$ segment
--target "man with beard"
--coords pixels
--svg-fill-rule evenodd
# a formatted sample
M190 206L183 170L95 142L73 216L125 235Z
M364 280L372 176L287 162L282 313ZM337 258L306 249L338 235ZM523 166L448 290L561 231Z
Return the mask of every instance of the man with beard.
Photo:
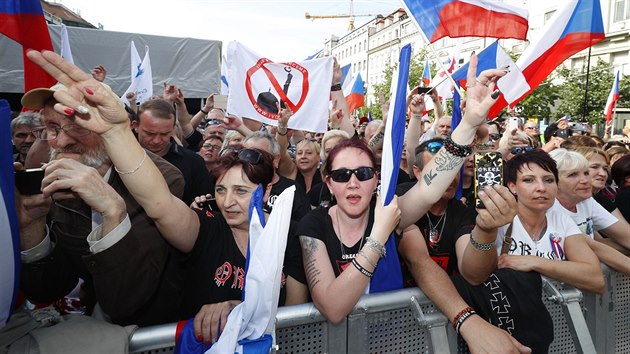
M16 206L20 229L22 256L22 289L28 299L36 303L49 303L65 297L82 279L80 297L87 314L92 314L97 303L106 317L116 324L152 325L177 320L181 276L174 251L162 237L153 223L122 183L120 175L136 171L118 171L113 168L100 136L73 123L75 119L81 119L81 113L70 109L60 112L56 111L54 94L69 95L62 85L58 84L49 89L34 89L23 95L22 104L29 109L41 109L42 127L34 131L35 137L48 141L51 149L51 161L44 166L45 176L42 182L42 194L26 196L16 193ZM147 153L161 171L173 194L181 196L184 185L181 173L174 167L153 154Z
M15 153L14 156L14 161L24 164L28 152L36 138L31 131L41 125L39 114L34 112L24 112L11 121L12 139Z

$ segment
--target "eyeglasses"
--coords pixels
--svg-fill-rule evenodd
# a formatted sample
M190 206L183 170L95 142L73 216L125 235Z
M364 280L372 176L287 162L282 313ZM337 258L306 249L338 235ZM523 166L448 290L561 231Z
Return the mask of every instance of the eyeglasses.
M532 130L538 130L538 127L536 126L526 126L525 129Z
M431 153L431 154L435 154L442 148L443 144L443 143L438 141L434 141L427 144L423 147L422 151L427 151Z
M333 181L343 183L348 182L353 174L356 176L359 181L366 181L373 178L375 174L375 169L372 167L360 167L355 169L351 169L343 168L331 171L330 176Z
M205 144L201 146L203 147L202 148L209 150L220 151L221 147L220 145Z
M527 147L520 147L513 149L511 153L514 155L519 155L531 151L535 149L527 145Z
M498 133L493 133L495 134L489 134L489 136L490 140L497 141L501 139L502 138L502 134Z
M57 138L60 131L62 131L66 134L74 138L77 138L85 136L91 133L90 129L83 128L75 124L68 124L62 127L58 126L49 126L37 128L31 131L34 136L38 139L43 140L53 140Z

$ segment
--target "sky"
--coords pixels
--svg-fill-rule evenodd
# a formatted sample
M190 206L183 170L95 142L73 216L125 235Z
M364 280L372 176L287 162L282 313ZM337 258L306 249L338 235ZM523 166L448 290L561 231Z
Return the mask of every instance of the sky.
M223 41L224 54L229 41L237 40L258 53L276 61L299 61L323 48L324 41L332 35L340 37L348 33L348 18L305 20L304 13L309 12L313 15L337 15L348 14L351 0L270 0L266 1L250 0L55 0L49 0L62 4L72 10L78 10L82 17L96 26L102 24L105 30L177 37L188 37ZM354 0L354 14L387 15L401 6L399 0ZM372 17L356 17L355 28L369 21Z

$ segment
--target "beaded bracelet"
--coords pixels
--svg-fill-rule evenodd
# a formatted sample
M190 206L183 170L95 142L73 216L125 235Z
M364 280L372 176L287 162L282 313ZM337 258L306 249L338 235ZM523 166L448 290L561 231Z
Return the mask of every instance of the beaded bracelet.
M465 157L469 156L472 152L472 146L470 145L460 145L456 143L452 140L450 136L445 139L444 139L443 143L446 150L446 151L452 155L459 157Z
M361 273L369 278L370 278L374 275L372 274L374 273L370 272L362 266L355 260L357 259L353 259L352 262L356 269L358 269Z
M482 251L489 251L495 248L495 241L490 242L486 243L481 243L477 241L473 238L473 235L471 231L470 237L469 237L471 245L476 249Z
M386 250L382 244L370 237L369 237L367 238L366 239L366 244L369 248L373 250L381 257L385 257L386 255Z
M476 313L472 307L468 307L464 309L461 312L456 315L452 323L453 327L458 334L460 333L460 329L462 324L469 318L473 315L477 314Z

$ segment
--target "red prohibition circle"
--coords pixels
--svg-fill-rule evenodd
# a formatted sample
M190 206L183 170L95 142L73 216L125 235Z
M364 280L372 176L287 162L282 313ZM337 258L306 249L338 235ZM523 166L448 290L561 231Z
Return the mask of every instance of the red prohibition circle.
M269 80L274 89L281 99L292 112L293 114L297 113L302 106L307 96L309 90L308 71L307 69L294 62L279 63L297 70L302 74L302 90L300 98L297 104L294 104L283 91L281 86L268 68L266 68L264 64L275 63L267 58L262 58L257 61L255 65L248 69L246 73L245 87L249 99L256 111L263 116L269 119L276 120L279 118L279 114L275 114L267 111L257 103L252 90L251 78L253 74L262 69Z

